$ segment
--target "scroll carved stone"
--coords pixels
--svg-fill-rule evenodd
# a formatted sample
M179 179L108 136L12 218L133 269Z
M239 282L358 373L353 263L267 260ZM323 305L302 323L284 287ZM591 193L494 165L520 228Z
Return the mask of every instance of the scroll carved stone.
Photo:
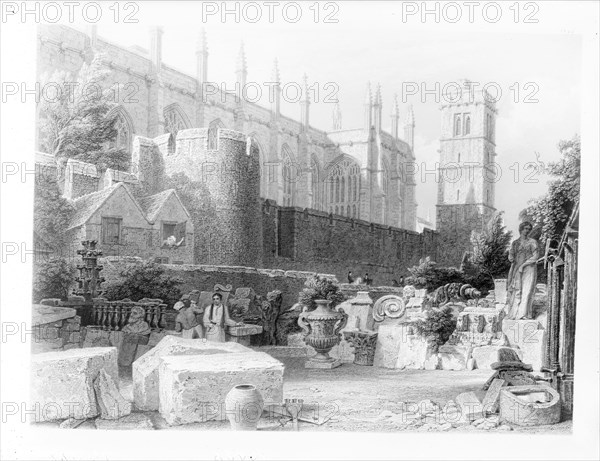
M386 317L396 319L402 318L406 312L406 306L404 301L401 297L394 295L387 295L378 299L375 303L373 309L373 317L375 321L379 322L383 321Z

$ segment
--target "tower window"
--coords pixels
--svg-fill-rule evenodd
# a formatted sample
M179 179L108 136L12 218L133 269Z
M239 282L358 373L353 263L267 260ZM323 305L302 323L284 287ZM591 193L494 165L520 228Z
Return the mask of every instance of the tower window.
M458 156L457 162L460 163L461 159L461 155L459 151Z
M457 190L456 196L456 200L459 201L460 199L460 190Z
M461 116L460 114L456 114L455 116L454 125L454 135L456 136L460 136L462 131L462 125Z
M469 113L465 115L465 119L464 134L466 135L470 134L471 125L471 121Z

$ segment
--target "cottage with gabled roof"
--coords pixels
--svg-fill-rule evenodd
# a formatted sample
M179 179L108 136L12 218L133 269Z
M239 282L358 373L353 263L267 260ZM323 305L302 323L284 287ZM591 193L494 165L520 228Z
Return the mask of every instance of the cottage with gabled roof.
M173 189L164 191L158 194L137 199L125 183L119 181L107 188L78 197L73 202L75 210L68 227L73 247L77 247L81 240L98 240L98 246L106 256L136 256L162 263L187 264L193 263L193 250L194 246L193 227L189 213Z

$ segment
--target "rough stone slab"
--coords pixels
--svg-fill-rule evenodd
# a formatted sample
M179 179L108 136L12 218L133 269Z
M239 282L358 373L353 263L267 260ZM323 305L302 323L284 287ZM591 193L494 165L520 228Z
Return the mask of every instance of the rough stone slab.
M160 332L156 331L152 331L149 338L148 345L149 346L155 346L163 339L168 335L168 333L164 331L160 331Z
M387 368L408 369L438 369L440 365L439 357L435 354L431 354L427 343L424 338L416 334L409 334L410 324L399 324L397 325L381 325L378 330L378 335L375 353L374 366L378 366Z
M491 384L483 400L482 404L485 412L488 413L496 413L498 410L499 397L502 387L506 385L506 381L502 379L494 379Z
M59 428L62 429L74 429L78 427L86 421L86 419L79 419L69 418L60 423Z
M314 361L310 359L305 362L305 368L310 369L332 369L341 366L342 362L340 359L336 359L329 361Z
M31 360L32 406L39 409L34 416L35 422L59 420L70 418L79 419L84 419L97 416L99 412L92 383L103 369L114 381L118 381L117 349L113 347L99 348L72 349L65 351L50 352L33 355Z
M483 406L474 392L466 392L458 395L455 400L457 405L460 410L461 414L461 420L468 421L474 421L484 417Z
M521 359L519 351L514 348L503 346L496 346L491 345L487 346L473 347L472 356L478 369L492 369L491 367L492 363L504 361L520 361Z
M83 343L83 347L109 347L111 346L119 348L123 338L123 331L110 331L102 330L101 328L89 326L82 329L84 338Z
M259 352L264 352L275 358L282 357L308 357L308 353L309 349L308 346L262 346L253 348L254 351Z
M102 419L118 419L131 413L132 407L132 403L124 399L114 381L104 370L100 370L99 374L94 381L94 389L98 406L100 413Z
M32 325L36 326L53 323L68 319L76 316L76 309L65 307L51 306L39 304L33 304L32 321Z
M261 394L265 405L281 404L283 400L283 382L284 364L263 352L245 352L214 355L190 356L168 356L162 358L159 368L159 411L168 424L175 425L226 419L225 397L234 386L242 384L253 384Z
M442 370L465 370L467 367L467 361L469 358L469 348L464 346L444 345L439 347L438 355L440 358L440 365Z
M246 324L242 326L230 327L228 328L227 333L232 336L239 337L260 334L263 332L263 327L259 325Z
M544 344L546 340L546 331L541 329L529 336L529 340L519 345L519 348L522 354L522 361L532 365L534 371L540 371L544 365L544 358L545 350Z
M427 343L425 339L419 335L408 335L407 333L405 342L401 342L398 356L395 368L402 369L438 369L439 365L439 358L437 354L431 354Z
M532 365L534 370L540 371L543 364L544 353L545 331L538 320L510 320L504 319L502 325L502 331L507 337L510 346L517 348L522 352L522 361Z
M349 317L347 325L342 331L347 331L356 328L364 330L373 330L374 326L373 311L373 301L367 292L359 291L355 297L342 303L340 306L347 313ZM351 319L357 319L358 325L355 324L356 320Z
M47 340L32 338L34 339L31 344L32 348L31 347L32 354L37 354L58 351L62 351L64 344L64 339L60 337L52 340Z
M538 320L513 320L505 318L502 323L502 331L506 336L511 346L516 346L533 340L532 335L542 327Z
M95 420L96 429L107 430L153 430L154 427L149 417L142 413L133 413L129 415L118 419L113 420L101 419L99 418Z
M378 330L378 334L374 360L374 366L388 368L396 368L401 348L408 340L407 329L402 325L381 325Z
M439 355L437 354L433 354L429 357L424 360L423 365L423 369L428 370L436 370L441 368L441 360Z
M201 339L186 339L170 335L165 337L152 349L133 362L132 369L134 404L139 410L154 411L159 409L159 382L158 367L162 357L178 355L206 355L232 353L250 352L252 350L242 345L232 342L220 343L212 342Z
M500 304L505 305L507 298L507 279L494 279L494 289L495 301Z
M495 362L491 364L491 369L499 371L505 371L509 370L516 371L526 371L530 372L534 370L531 364L526 364L519 360L517 361L503 361Z

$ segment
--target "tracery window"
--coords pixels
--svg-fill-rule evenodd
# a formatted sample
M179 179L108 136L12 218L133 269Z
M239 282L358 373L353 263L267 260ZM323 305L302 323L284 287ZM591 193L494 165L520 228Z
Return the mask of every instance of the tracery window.
M329 186L328 206L330 210L333 208L336 214L339 213L358 218L360 212L359 203L360 175L360 167L356 162L348 158L345 158L333 165L328 169L326 182Z
M322 195L321 174L320 170L319 165L314 156L311 160L311 185L312 203L311 205L313 209L321 210L323 205L322 204Z
M176 140L177 135L178 131L189 128L188 124L181 111L176 105L171 105L165 109L164 114L164 124L166 133L171 133L173 140Z
M127 153L131 152L132 147L133 129L122 108L118 107L115 118L115 123L114 127L117 132L116 136L109 144L111 148L124 149Z
M293 154L287 145L282 146L282 154L283 166L282 170L283 180L283 206L293 206L295 197L296 175L297 171L293 159Z

